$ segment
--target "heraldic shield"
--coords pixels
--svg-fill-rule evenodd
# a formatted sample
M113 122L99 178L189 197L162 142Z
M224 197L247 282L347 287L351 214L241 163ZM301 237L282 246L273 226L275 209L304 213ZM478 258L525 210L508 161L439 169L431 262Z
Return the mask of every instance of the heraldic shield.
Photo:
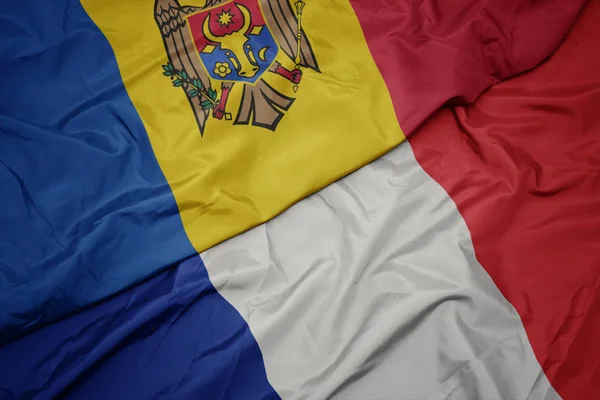
M277 44L266 24L257 0L230 0L224 4L192 14L187 17L197 51L211 79L254 83L270 66L275 60L278 50Z
M232 120L236 105L228 104L229 94L235 85L242 85L242 96L233 125L253 125L274 131L286 112L291 108L295 98L290 96L290 91L275 87L265 79L267 74L276 74L286 79L295 94L299 89L304 67L319 72L316 58L301 24L306 0L207 0L203 7L181 6L177 0L155 0L155 19L162 35L169 61L163 68L163 74L171 79L173 86L184 90L197 121L202 135L209 118Z

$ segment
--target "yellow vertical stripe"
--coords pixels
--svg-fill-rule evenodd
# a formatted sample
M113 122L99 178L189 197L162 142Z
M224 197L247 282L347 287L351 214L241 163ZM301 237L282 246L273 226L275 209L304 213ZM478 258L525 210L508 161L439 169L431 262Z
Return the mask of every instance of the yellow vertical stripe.
M159 30L155 22L153 2L145 0L82 0L85 9L107 37L115 53L125 87L144 124L156 156L176 199L184 226L191 242L199 252L219 242L271 218L297 201L374 159L405 140L398 124L387 88L370 54L358 21L347 0L328 1L306 0L302 22L318 61L321 73L305 69L297 94L293 92L291 82L268 71L263 77L268 83L282 93L296 99L274 132L260 127L235 125L230 121L209 118L202 138L183 89L172 87L169 79L163 76L161 65L168 61ZM227 104L235 119L242 92L242 84L236 83ZM293 68L294 62L285 56L285 67Z

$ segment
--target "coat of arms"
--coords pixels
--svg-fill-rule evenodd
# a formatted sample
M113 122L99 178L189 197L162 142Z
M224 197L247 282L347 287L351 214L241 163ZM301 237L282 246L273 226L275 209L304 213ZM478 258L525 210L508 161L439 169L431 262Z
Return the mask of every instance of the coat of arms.
M163 74L171 79L173 86L182 88L186 94L202 135L209 118L232 120L234 124L252 125L275 130L283 115L292 105L294 98L281 93L264 79L266 74L276 74L285 78L296 92L301 82L303 67L319 71L316 59L302 26L302 18L305 0L296 0L293 4L288 0L207 0L203 7L181 6L177 0L155 0L155 19L162 35L169 62L163 66ZM228 104L228 97L235 84L244 85L239 106Z

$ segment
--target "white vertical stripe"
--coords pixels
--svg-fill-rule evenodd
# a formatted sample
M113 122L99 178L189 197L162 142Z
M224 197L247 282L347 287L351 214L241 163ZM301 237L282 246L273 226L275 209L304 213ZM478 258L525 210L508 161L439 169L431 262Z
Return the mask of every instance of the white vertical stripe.
M294 206L282 215L269 222L203 253L202 257L216 288L246 319L261 348L270 382L284 399L411 399L528 399L557 398L535 358L517 313L502 296L475 257L469 232L455 205L442 188L425 173L416 161L409 144L405 143L384 157Z

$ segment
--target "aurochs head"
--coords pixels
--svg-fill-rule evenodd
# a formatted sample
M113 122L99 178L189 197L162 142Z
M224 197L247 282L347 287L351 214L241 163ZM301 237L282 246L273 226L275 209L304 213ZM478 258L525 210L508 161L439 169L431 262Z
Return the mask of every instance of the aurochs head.
M259 69L255 54L249 43L249 39L246 34L251 24L251 16L249 10L244 6L240 4L236 4L241 16L243 23L240 29L221 37L215 36L211 30L210 25L210 13L205 19L203 25L203 33L207 39L215 43L219 43L231 63L234 67L238 76L242 78L253 78Z

